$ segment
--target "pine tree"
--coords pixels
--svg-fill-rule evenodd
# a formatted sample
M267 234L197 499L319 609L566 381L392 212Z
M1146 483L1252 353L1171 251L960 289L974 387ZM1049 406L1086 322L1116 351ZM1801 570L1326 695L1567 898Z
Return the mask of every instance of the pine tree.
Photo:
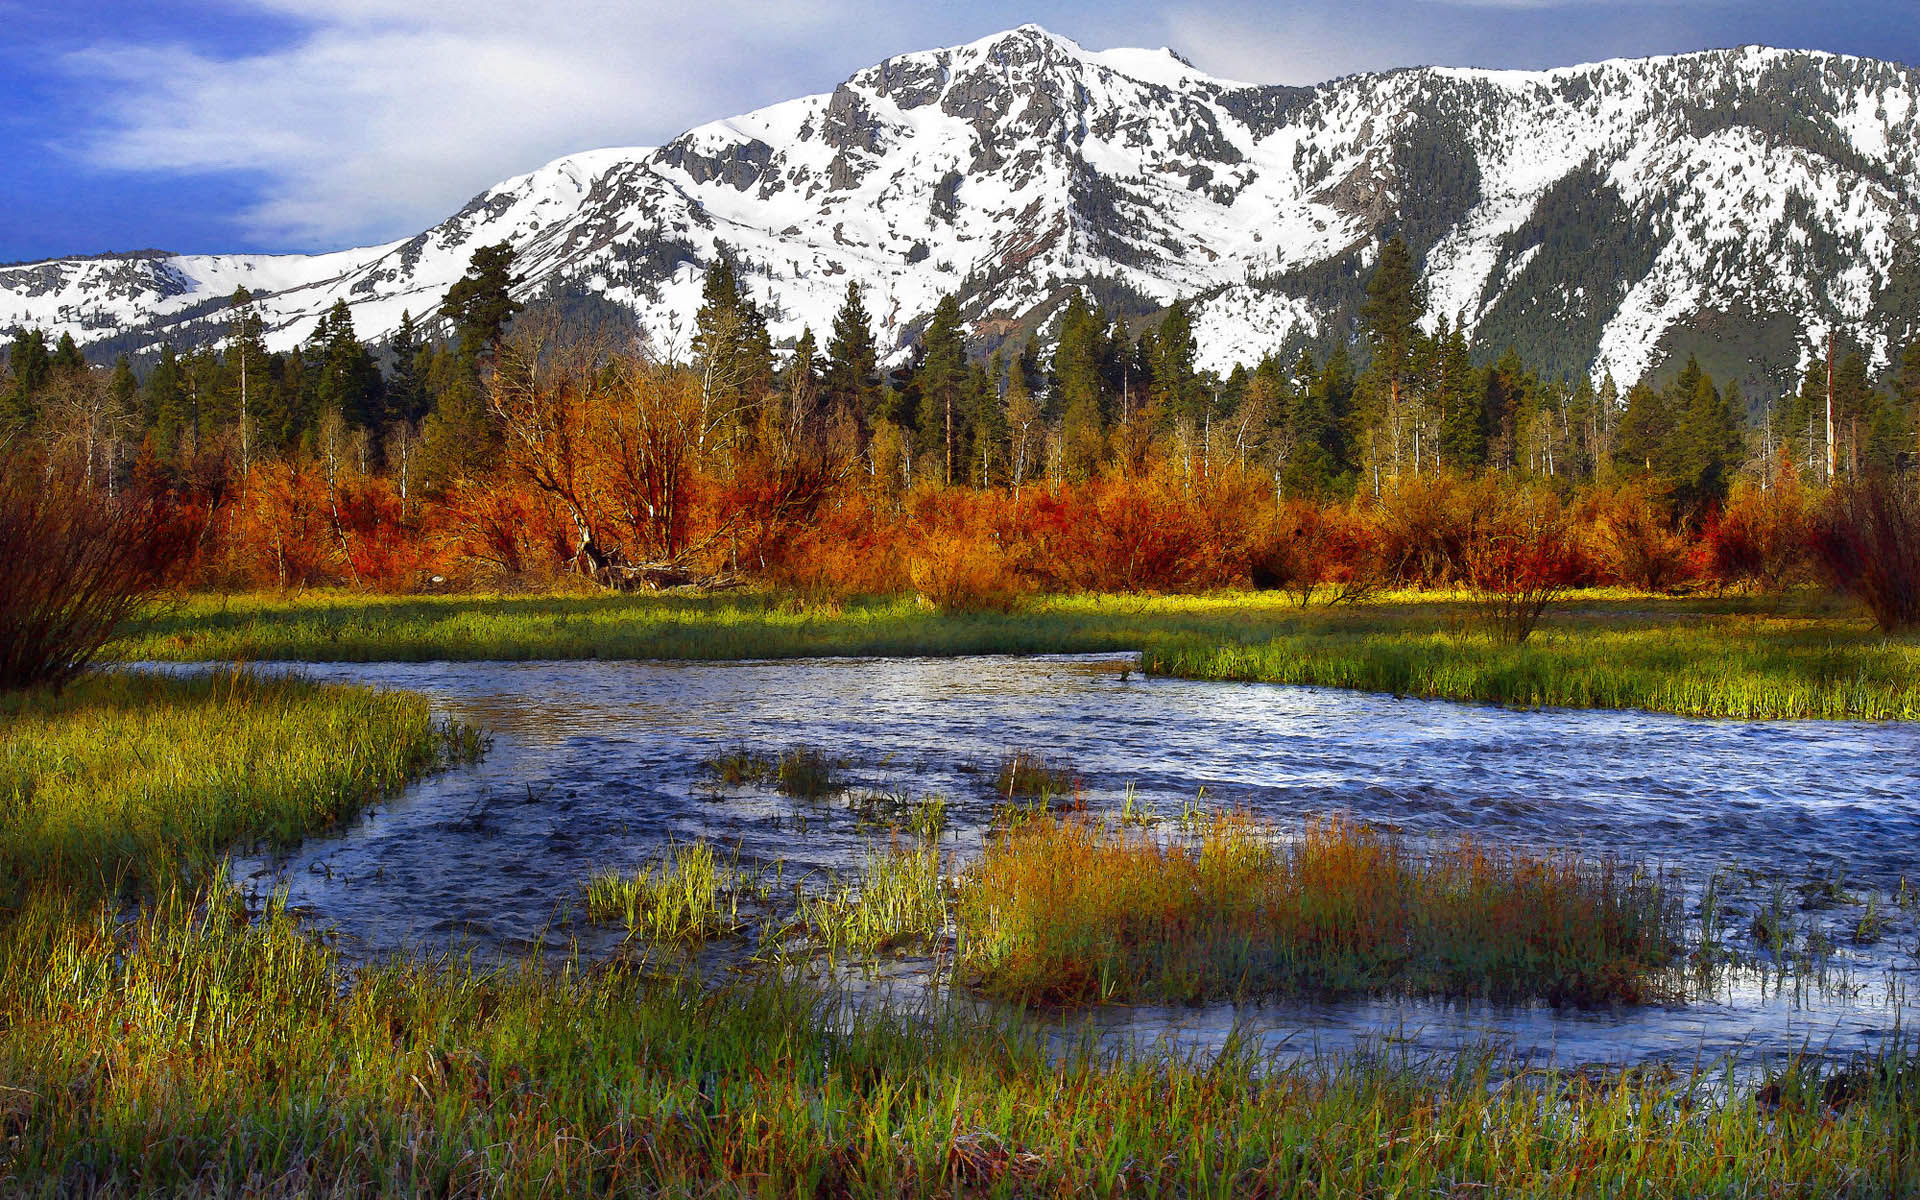
M1425 301L1407 244L1396 234L1383 245L1378 265L1368 285L1358 314L1368 333L1373 357L1372 367L1384 381L1385 411L1382 418L1388 429L1397 465L1404 441L1410 439L1403 402L1403 390L1411 372L1419 333L1418 325L1425 313Z
M511 297L511 289L524 281L513 273L516 255L511 243L503 242L474 249L465 275L451 286L443 299L440 312L452 326L460 355L475 364L496 353L510 322L525 306Z
M10 432L22 430L32 425L37 415L39 397L48 382L51 372L51 364L44 334L38 329L20 329L15 335L8 351L9 372L12 378L0 405L0 440Z
M1102 366L1106 356L1105 322L1076 291L1071 298L1063 315L1052 362L1050 401L1060 420L1064 468L1073 479L1086 479L1097 473L1105 455Z
M54 374L75 372L87 370L87 362L69 331L62 333L55 350L49 362L50 371Z
M399 325L387 346L393 363L386 382L387 403L391 418L406 427L417 426L427 415L429 408L429 395L426 385L423 357L424 347L416 324L409 311L403 311Z
M438 487L487 470L500 452L500 430L488 411L480 374L482 367L496 357L510 322L525 307L511 296L511 289L523 281L513 274L515 252L508 242L475 249L464 277L449 288L441 304L441 314L452 326L457 351L444 362L438 386L429 387L435 402L425 430L423 452L428 483Z
M703 282L703 303L696 315L693 344L694 366L700 380L705 426L752 426L757 406L774 390L774 368L770 336L759 308L741 290L733 264L724 257L710 266Z
M964 329L957 298L949 293L938 302L923 339L923 355L916 376L920 398L916 417L917 449L922 461L929 464L948 486L958 477L965 480L968 455L966 421L969 378Z
M1509 470L1515 465L1519 417L1526 411L1538 383L1526 369L1515 348L1509 346L1486 376L1483 407L1487 452L1487 465L1498 470Z
M1322 366L1304 351L1295 366L1295 395L1286 436L1293 450L1281 481L1289 494L1326 498L1350 489L1353 471L1351 425L1356 379L1350 356L1341 344Z
M1463 471L1479 469L1487 464L1489 419L1486 410L1487 387L1472 363L1470 349L1463 331L1455 329L1447 336L1438 356L1437 400L1440 408L1441 459L1444 466Z
M1615 455L1618 469L1629 475L1640 476L1652 475L1663 456L1665 444L1674 432L1674 423L1665 398L1644 379L1629 390L1625 410L1620 419L1616 441Z
M829 400L850 416L858 428L864 431L875 416L880 397L878 354L870 316L865 308L861 288L857 282L849 282L843 305L834 318L831 338L828 343L824 387Z
M324 418L327 413L337 414L348 427L366 434L370 444L376 444L387 420L381 377L371 352L358 340L349 306L342 300L336 301L319 324L310 343L310 355L317 368L314 384L315 409Z
M1894 387L1894 395L1906 437L1906 445L1901 454L1912 452L1916 468L1920 468L1920 337L1916 337L1905 349Z
M1151 366L1151 383L1154 398L1164 422L1186 421L1199 424L1206 416L1204 393L1195 367L1197 345L1188 308L1184 301L1176 301L1166 312L1149 343L1143 336Z
M148 376L143 391L143 405L145 424L149 430L155 455L163 460L173 460L181 448L181 441L196 426L196 418L189 408L187 392L176 352L172 344L162 345L157 363Z

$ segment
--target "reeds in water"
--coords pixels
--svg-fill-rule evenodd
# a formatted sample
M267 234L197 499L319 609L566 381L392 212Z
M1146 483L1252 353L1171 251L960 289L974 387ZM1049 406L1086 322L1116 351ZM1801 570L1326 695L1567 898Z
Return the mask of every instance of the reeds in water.
M763 878L734 864L722 866L709 843L695 842L671 847L633 873L604 872L591 878L585 888L584 907L590 920L622 922L631 935L646 941L693 945L740 932L747 926L740 913L740 899L764 902L770 890Z
M963 881L956 910L964 969L978 987L1012 999L1052 1004L1148 1000L1175 1002L1281 994L1321 996L1402 993L1597 1004L1661 999L1680 987L1680 910L1657 878L1635 868L1563 855L1535 855L1465 839L1420 850L1390 835L1343 820L1316 821L1288 839L1243 815L1213 817L1196 838L1163 836L1076 819L1033 822L994 841Z

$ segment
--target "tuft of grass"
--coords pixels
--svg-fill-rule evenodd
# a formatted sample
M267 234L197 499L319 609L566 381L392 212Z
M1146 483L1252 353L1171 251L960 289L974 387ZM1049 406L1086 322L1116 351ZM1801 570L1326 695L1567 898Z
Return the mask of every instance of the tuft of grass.
M831 957L879 953L896 948L930 946L941 936L948 918L940 871L940 854L934 845L893 843L884 850L870 850L858 881L837 885L828 894L803 899L797 919L816 945Z
M787 795L803 799L818 799L845 790L838 773L845 764L812 747L792 747L775 756L758 753L742 747L721 754L703 764L722 784L733 786L748 784L772 786Z
M647 941L691 945L739 933L745 926L738 909L741 897L765 899L767 888L761 880L735 866L720 866L710 843L698 842L667 847L654 861L629 874L606 871L591 878L585 888L584 907L589 920L622 922L630 935Z
M998 794L1009 799L1016 797L1038 798L1044 801L1057 797L1073 795L1077 790L1077 781L1070 766L1056 763L1037 753L1029 751L1016 751L1004 757L998 765L993 783Z
M849 806L861 829L881 829L908 833L923 841L938 841L947 827L949 801L942 795L913 796L903 791L862 791L850 797Z
M1213 818L1194 840L1155 836L1082 820L1037 822L995 840L963 882L956 910L964 970L986 992L1026 1002L1065 1004L1151 1000L1174 1002L1284 994L1327 996L1404 993L1596 1004L1664 999L1680 991L1680 910L1672 894L1642 871L1567 855L1539 856L1465 840L1417 851L1394 837L1340 819L1313 823L1289 840L1243 815Z
M771 776L777 768L776 760L760 755L743 747L727 751L705 761L702 765L722 784L733 786L757 783Z

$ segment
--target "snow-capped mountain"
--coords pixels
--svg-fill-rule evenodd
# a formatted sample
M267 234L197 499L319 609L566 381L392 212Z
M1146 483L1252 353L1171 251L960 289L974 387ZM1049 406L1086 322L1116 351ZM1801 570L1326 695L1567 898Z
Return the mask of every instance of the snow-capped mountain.
M1324 335L1348 319L1382 235L1401 231L1423 259L1433 318L1464 323L1484 346L1516 343L1536 362L1636 378L1671 353L1718 347L1763 376L1791 369L1832 326L1855 336L1882 360L1920 314L1920 71L1830 54L1750 48L1529 72L1418 68L1345 78L1312 88L1244 85L1209 77L1169 50L1093 52L1032 25L967 45L900 56L859 73L834 90L692 129L665 146L574 154L488 190L440 225L400 243L315 256L113 256L0 267L0 330L29 324L126 349L224 332L226 298L242 284L257 294L276 347L302 341L334 300L348 300L363 337L390 332L404 309L430 314L478 245L510 241L528 291L591 291L631 307L656 344L685 349L706 266L727 254L782 340L810 325L823 336L851 278L862 282L885 342L904 347L942 293L958 292L981 340L1038 327L1076 285L1130 314L1192 299L1204 366L1222 367Z

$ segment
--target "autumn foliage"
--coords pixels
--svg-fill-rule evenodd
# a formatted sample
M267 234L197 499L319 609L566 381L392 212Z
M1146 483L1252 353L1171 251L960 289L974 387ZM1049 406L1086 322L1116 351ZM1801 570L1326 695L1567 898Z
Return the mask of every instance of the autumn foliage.
M1385 588L1464 591L1494 637L1524 642L1556 600L1573 586L1612 585L1664 593L1702 586L1775 592L1812 578L1814 559L1893 628L1914 621L1902 607L1910 504L1859 488L1825 501L1798 484L1790 464L1733 488L1725 501L1698 514L1652 478L1635 474L1586 487L1497 471L1425 467L1358 487L1351 500L1288 492L1286 474L1243 453L1203 453L1190 430L1152 437L1085 470L1035 432L1017 473L948 483L935 452L887 417L862 418L809 383L717 389L713 375L602 341L549 337L533 324L499 346L480 380L469 467L436 475L413 467L412 444L396 433L381 450L329 423L295 449L249 462L225 441L184 449L146 502L195 535L185 545L160 534L191 584L221 588L548 589L569 578L605 589L758 583L827 603L858 596L911 595L938 612L1014 609L1030 596L1074 592L1161 593L1250 588L1286 591L1301 604L1358 602Z
M1812 548L1823 569L1837 587L1859 600L1883 631L1902 632L1920 629L1920 499L1911 485L1884 479L1875 479L1833 492L1813 520Z
M43 463L22 455L0 459L0 610L0 689L17 689L39 684L62 685L86 670L109 642L174 575L198 537L198 514L191 502L176 502L159 480L143 476L132 490L109 496L91 494L81 476L64 463Z

